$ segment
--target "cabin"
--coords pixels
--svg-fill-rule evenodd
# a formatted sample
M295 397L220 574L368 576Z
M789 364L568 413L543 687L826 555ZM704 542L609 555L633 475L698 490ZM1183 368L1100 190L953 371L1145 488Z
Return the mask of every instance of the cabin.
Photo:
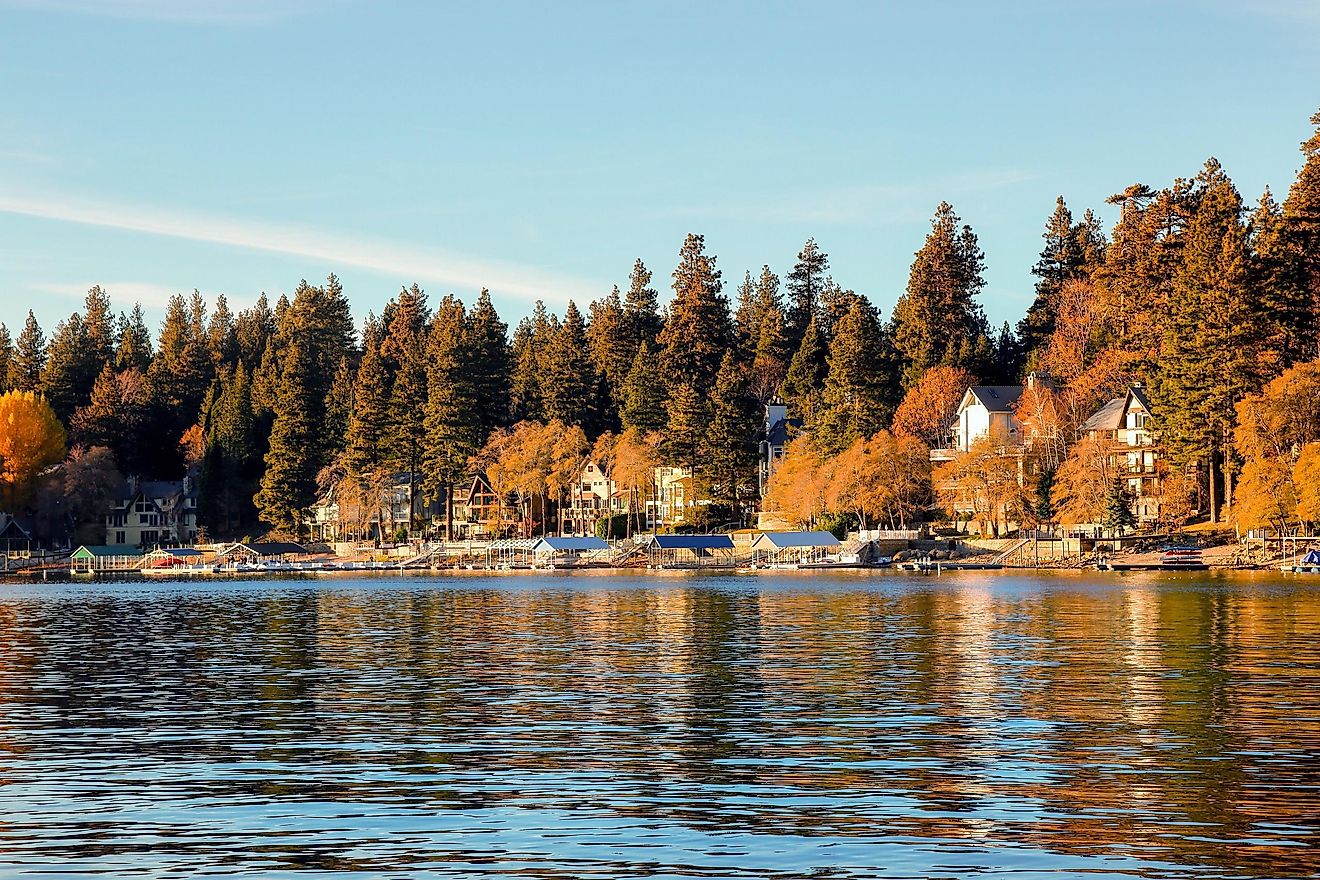
M562 518L565 529L575 534L587 535L593 532L596 522L605 516L624 513L627 508L626 495L619 491L616 484L594 459L584 463L568 493L568 506L563 510Z
M822 561L827 555L838 552L841 546L840 540L828 531L761 532L751 543L753 563L772 565L799 564Z
M731 536L724 534L675 534L671 535L654 535L646 544L648 566L655 568L684 567L728 567L734 564L734 544Z
M137 570L141 565L143 554L137 547L126 545L81 545L70 556L70 570L72 574L94 574L112 572L124 572Z

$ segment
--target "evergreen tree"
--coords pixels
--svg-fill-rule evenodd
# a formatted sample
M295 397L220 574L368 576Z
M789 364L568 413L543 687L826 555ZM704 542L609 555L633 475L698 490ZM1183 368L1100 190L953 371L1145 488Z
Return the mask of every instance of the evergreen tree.
M667 424L659 450L664 461L671 466L687 468L695 475L703 472L704 455L707 450L706 438L710 420L710 407L708 397L695 383L682 382L671 387L667 407Z
M430 317L425 294L415 283L411 288L403 290L387 311L392 316L381 344L381 355L393 374L387 409L388 414L385 463L404 473L409 485L410 532L414 525L412 521L426 435L425 420L428 395L427 380L427 353Z
M593 302L590 307L590 321L586 331L588 346L593 367L602 380L606 392L598 403L602 426L615 429L618 425L624 385L636 355L638 345L629 327L627 316L623 308L619 290L616 286L608 296Z
M710 483L712 500L728 503L738 512L748 489L755 486L758 461L759 409L750 392L745 370L729 352L725 355L715 381L710 408L710 425L705 437L704 469Z
M271 526L276 534L300 540L305 530L305 512L315 499L316 478L320 465L314 452L324 442L317 436L316 411L325 398L318 401L315 368L317 353L310 350L309 339L296 334L287 347L279 389L278 405L265 458L265 468L255 502L262 520Z
M753 355L761 341L767 319L773 313L778 319L781 357L786 360L792 353L785 325L782 300L780 294L780 279L767 266L763 266L759 275L754 281L749 271L739 289L739 303L735 315L735 324L739 341L749 358Z
M818 247L814 239L808 239L797 257L797 261L787 277L788 300L785 318L786 335L791 345L799 345L812 319L817 316L829 266L828 255Z
M658 292L651 287L652 275L641 260L637 259L630 275L629 289L624 300L624 310L635 346L639 347L644 343L653 343L660 331L662 324L658 303Z
M25 325L16 342L14 354L9 366L8 385L10 390L28 392L40 390L41 385L41 375L46 365L46 347L44 335L32 311L29 310Z
M327 454L330 460L336 460L346 447L349 425L353 410L354 388L356 377L348 356L343 356L337 368L327 401L326 418L326 433L332 444Z
M346 440L347 449L346 466L349 473L356 477L379 472L386 458L386 438L389 427L390 376L380 353L379 328L374 315L369 315L364 325L362 359L356 375L352 409Z
M89 388L107 364L113 363L116 339L116 327L109 297L97 284L87 291L82 319L82 329L86 350L84 354L85 368L85 379Z
M66 320L57 325L46 351L46 364L41 376L41 389L57 418L62 422L67 423L75 409L89 399L95 376L87 377L94 360L89 357L89 349L80 314L75 312Z
M708 383L716 373L732 337L728 303L721 293L720 273L716 268L716 258L705 253L704 237L689 233L680 252L680 262L673 275L675 296L665 324L658 337L662 373L671 385L686 383L697 385Z
M809 423L813 422L824 386L827 372L826 347L823 338L814 319L808 325L797 350L790 361L782 388L783 397L788 405L790 414Z
M14 345L9 330L5 324L0 323L0 395L9 390L9 374L14 355Z
M595 372L587 351L587 341L583 317L570 299L562 324L546 349L542 375L543 379L542 391L545 405L545 415L550 420L557 420L570 427L581 426L590 434L595 428L595 414L592 408Z
M467 474L467 461L481 446L481 427L477 406L477 389L470 366L469 337L463 303L448 295L437 309L431 325L428 341L428 398L425 412L426 444L423 464L429 485L444 493L446 505L446 538L452 538L453 488Z
M541 389L539 348L542 343L537 334L536 325L532 319L524 318L514 332L511 348L511 359L513 366L511 381L512 421L539 421L543 419L544 405ZM536 308L544 310L539 300Z
M250 370L260 364L269 339L274 335L276 326L274 315L263 292L252 307L241 311L234 321L234 332L238 358L247 364Z
M1114 480L1105 496L1102 526L1112 534L1121 535L1136 526L1136 518L1132 510L1133 496L1127 485L1126 480L1120 477Z
M1161 427L1161 440L1176 464L1205 463L1210 480L1211 516L1216 522L1219 498L1227 499L1229 493L1218 494L1218 478L1223 472L1236 419L1235 404L1261 385L1261 340L1258 302L1251 291L1246 230L1241 221L1242 200L1218 162L1211 158L1195 180L1186 203L1196 206L1187 226L1182 247L1182 261L1172 281L1171 313L1165 317L1165 338L1152 400Z
M146 374L148 389L156 410L154 426L170 443L162 445L158 468L162 473L177 470L179 463L171 448L184 431L196 421L203 400L209 390L214 377L214 366L204 324L198 320L198 296L194 299L191 310L182 297L175 295L169 302L156 349L156 354Z
M668 421L665 409L665 385L658 373L655 354L649 343L643 342L636 355L625 381L622 394L621 422L623 429L634 429L643 435L653 431L661 431Z
M1304 346L1296 360L1310 360L1320 355L1320 111L1309 119L1316 130L1301 146L1305 160L1282 206L1282 247L1287 253L1281 280L1290 290L1289 301L1306 304L1310 322L1301 335Z
M752 351L749 381L752 395L763 405L779 395L787 373L791 352L787 351L782 313L777 308L765 311Z
M881 329L875 309L859 300L838 324L828 357L828 370L819 414L815 422L815 436L820 449L826 454L837 454L858 439L871 436L888 424L893 411L886 375Z
M944 201L939 207L932 222L932 229L911 268L907 289L897 302L893 317L894 341L903 362L903 387L910 388L929 367L941 364L969 369L976 373L978 364L967 362L979 345L988 347L988 328L984 314L976 298L983 286L984 256L970 227L962 224L951 205Z
M116 373L108 363L97 377L88 403L77 410L71 420L71 433L76 443L88 447L103 446L109 449L119 469L125 473L139 475L149 468L154 458L151 439L147 431L152 415L143 374L132 368Z
M1037 276L1035 300L1018 326L1018 334L1023 348L1031 359L1038 357L1054 331L1059 306L1058 298L1064 284L1069 281L1087 278L1103 258L1104 239L1094 215L1089 210L1083 223L1076 223L1062 196L1058 196L1053 213L1044 231L1045 246L1032 273Z
M1039 524L1045 525L1053 522L1056 514L1053 499L1054 488L1056 481L1056 470L1051 467L1045 467L1040 471L1037 481L1034 500L1032 507L1032 515Z
M223 367L213 387L212 400L205 421L205 450L199 482L199 522L212 535L231 534L253 518L252 496L257 484L257 469L261 463L256 437L256 421L252 410L250 376L241 359L235 367Z
M239 359L240 353L235 316L230 309L225 294L219 294L207 330L208 345L216 365L233 364Z
M135 370L145 374L151 363L153 356L151 334L146 324L141 304L137 302L128 316L120 315L118 325L118 338L114 358L115 368L120 371Z
M499 317L490 299L489 291L483 288L467 318L467 330L470 362L476 390L481 442L495 429L507 425L510 417L511 367L507 325Z
M1010 324L1006 320L1001 327L999 335L993 344L993 349L981 374L989 384L1014 384L1018 382L1025 368L1026 359L1021 341L1014 333Z

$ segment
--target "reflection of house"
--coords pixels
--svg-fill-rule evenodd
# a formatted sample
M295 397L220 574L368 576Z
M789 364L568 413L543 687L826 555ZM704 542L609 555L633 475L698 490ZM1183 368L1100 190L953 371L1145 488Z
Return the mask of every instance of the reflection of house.
M106 539L108 544L148 547L160 544L190 544L196 540L198 492L194 480L186 477L178 481L141 481L130 477L112 496L106 518Z
M1107 440L1115 444L1111 459L1125 479L1135 500L1133 510L1140 522L1153 522L1159 518L1162 489L1158 466L1161 457L1153 436L1149 402L1141 386L1132 386L1124 396L1113 398L1083 423L1081 433L1085 436Z

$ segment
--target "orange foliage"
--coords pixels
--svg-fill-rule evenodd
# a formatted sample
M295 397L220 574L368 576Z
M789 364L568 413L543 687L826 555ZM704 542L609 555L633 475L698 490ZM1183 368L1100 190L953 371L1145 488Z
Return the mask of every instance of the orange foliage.
M869 438L860 439L832 459L824 470L830 476L825 488L825 500L830 509L836 511L850 510L856 514L861 528L866 529L883 519L893 528L903 528L929 496L930 472L929 450L921 441L911 437L897 437L883 430Z
M959 402L968 388L977 381L967 369L945 366L936 366L927 370L907 393L895 412L892 423L892 430L895 435L915 438L928 446L939 446L951 430Z
M802 435L788 443L784 456L767 483L763 505L764 510L778 513L788 520L800 525L809 524L826 510L825 497L830 475L824 459L820 456L810 435Z
M32 392L10 391L0 396L0 481L4 501L9 511L14 511L28 500L37 476L46 468L64 459L66 435L65 430L44 398Z

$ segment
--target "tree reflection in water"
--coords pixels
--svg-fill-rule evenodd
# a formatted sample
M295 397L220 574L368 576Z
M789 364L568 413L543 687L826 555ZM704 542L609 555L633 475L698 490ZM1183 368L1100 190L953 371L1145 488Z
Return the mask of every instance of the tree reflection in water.
M1036 875L1252 877L1305 876L1320 870L1314 817L1320 812L1320 591L1308 581L1267 576L1033 577L970 574L936 579L818 574L798 577L512 577L190 585L2 587L0 601L0 866L26 871L267 874L338 875L746 877Z

